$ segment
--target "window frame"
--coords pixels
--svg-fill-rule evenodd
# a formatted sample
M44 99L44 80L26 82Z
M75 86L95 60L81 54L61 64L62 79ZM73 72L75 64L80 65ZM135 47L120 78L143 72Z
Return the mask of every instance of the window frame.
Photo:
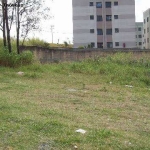
M103 2L96 2L96 8L102 8L102 3ZM101 5L99 5L100 3Z
M112 7L112 3L110 2L105 2L105 8L111 8ZM109 5L108 6L108 4L109 4Z
M90 33L92 34L95 33L94 29L90 29Z

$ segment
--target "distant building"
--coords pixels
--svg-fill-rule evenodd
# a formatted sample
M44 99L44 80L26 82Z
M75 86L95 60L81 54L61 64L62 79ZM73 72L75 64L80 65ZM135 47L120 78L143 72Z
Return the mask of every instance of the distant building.
M143 35L143 48L146 49L150 49L150 8L143 13L144 23L144 27L142 28L144 28L143 32L144 30Z
M86 46L91 45L91 47L98 48L135 48L136 46L135 29L135 0L102 0L73 0L73 31L74 43L74 47L77 48L80 46Z
M143 22L136 22L136 47L142 49L143 47Z

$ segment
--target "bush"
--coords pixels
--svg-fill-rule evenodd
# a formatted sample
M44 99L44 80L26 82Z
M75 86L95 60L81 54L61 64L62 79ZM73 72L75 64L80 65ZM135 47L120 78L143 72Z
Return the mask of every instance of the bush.
M15 52L9 53L7 49L4 49L0 51L0 66L11 67L18 67L24 65L31 64L33 60L33 54L29 51L24 52L20 54L18 54Z
M46 48L50 48L50 44L49 43L44 41L45 40L41 40L38 38L34 38L30 39L26 41L25 41L24 45L28 46L32 46L30 45L34 46L38 46Z
M80 46L77 48L81 49L84 49L84 46Z

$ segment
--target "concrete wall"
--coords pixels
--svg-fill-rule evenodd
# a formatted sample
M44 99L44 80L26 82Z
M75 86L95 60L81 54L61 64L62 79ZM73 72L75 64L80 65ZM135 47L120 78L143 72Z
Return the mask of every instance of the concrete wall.
M117 52L132 52L141 55L141 53L149 53L150 55L150 50L146 50L132 49L134 50L128 49L50 49L34 46L20 46L20 52L22 52L28 50L32 51L34 55L40 62L45 63L56 62L73 61L80 61L86 59L92 58L101 57L116 53Z

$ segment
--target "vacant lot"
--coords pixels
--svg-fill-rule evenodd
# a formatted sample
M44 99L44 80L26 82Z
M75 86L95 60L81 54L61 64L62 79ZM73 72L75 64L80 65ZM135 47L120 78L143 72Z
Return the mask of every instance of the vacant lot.
M0 67L0 150L6 149L11 150L72 150L76 148L80 150L150 150L150 61L144 56L138 59L128 54L116 54L115 56L93 60L89 60L77 63L69 63L45 65L35 64L28 66L15 69ZM74 132L78 129L83 129L87 131L85 134ZM23 71L24 75L17 75L18 71Z

